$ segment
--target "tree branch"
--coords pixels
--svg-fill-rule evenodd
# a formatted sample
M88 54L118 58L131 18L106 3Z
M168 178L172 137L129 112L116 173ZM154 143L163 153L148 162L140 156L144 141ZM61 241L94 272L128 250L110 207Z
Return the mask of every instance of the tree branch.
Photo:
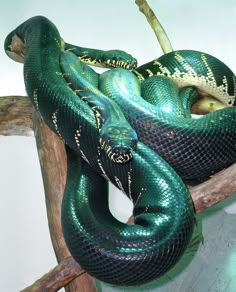
M173 51L173 49L170 41L164 29L159 21L153 11L149 6L146 0L135 0L135 2L139 8L139 9L145 16L150 25L154 32L161 47L163 52L166 53Z
M29 98L25 96L6 96L4 97L0 97L0 135L8 136L12 135L29 136L33 136L32 123L32 106Z
M190 187L190 191L192 199L194 203L195 209L197 213L203 211L216 204L222 201L231 195L236 192L236 162L234 164L212 176L210 179L194 187Z
M55 268L52 272L47 274L41 280L36 282L35 286L31 286L31 289L39 289L41 282L44 288L45 282L45 278L48 279L48 291L55 291L55 285L64 286L68 284L68 281L74 280L64 289L68 292L76 291L87 292L97 292L93 278L83 271L79 265L77 264L70 258L69 262L71 269L71 273L64 262L65 260L67 263L67 258L71 256L64 240L61 224L61 207L66 179L67 167L67 160L63 142L51 131L35 111L33 109L33 125L41 168L45 192L46 203L48 220L52 244L59 264L59 269ZM33 290L31 291L46 291L45 290Z
M57 266L42 277L33 284L25 289L21 290L21 292L52 292L57 291L66 285L67 285L72 281L85 273L81 268L77 262L71 257L67 257L69 258L62 259L64 260ZM78 287L70 291L80 291L89 292L93 290L85 290L81 287L78 286Z

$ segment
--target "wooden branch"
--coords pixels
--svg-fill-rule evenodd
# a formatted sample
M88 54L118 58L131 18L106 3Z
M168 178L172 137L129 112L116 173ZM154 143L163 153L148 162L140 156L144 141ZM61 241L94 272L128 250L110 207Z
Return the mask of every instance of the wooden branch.
M216 204L222 201L231 195L236 192L236 162L234 164L212 176L210 179L194 187L190 188L191 197L194 203L195 209L197 213L203 211Z
M32 106L29 98L25 96L6 96L4 97L0 97L0 135L8 136L12 135L31 136L33 135L32 126Z
M139 9L145 16L150 25L154 32L161 47L163 52L166 53L173 51L173 49L170 41L167 35L167 34L159 21L153 11L149 6L146 0L135 0L135 2L139 8Z
M31 286L22 291L57 291L56 289L68 284L73 279L77 279L65 288L69 292L75 291L92 292L96 290L93 280L85 272L82 276L83 272L81 268L70 256L69 252L66 247L61 230L60 220L61 204L64 188L66 172L66 159L63 142L51 131L48 128L37 115L35 118L34 126L42 172L44 183L49 224L52 241L57 258L60 263L56 268L51 271ZM195 206L196 212L200 212L225 199L236 191L236 163L226 169L216 174L207 181L189 189ZM31 107L30 103L25 103L26 97L6 97L0 99L0 117L5 117L0 125L2 136L5 133L17 135L17 134L28 133L28 131L25 132L21 129L21 125L24 130L26 124L24 116L24 111L20 110L23 106ZM12 120L10 115L10 122L11 128L15 131L7 131L10 127L7 121L7 113L9 109L15 107L20 108L13 111L17 113L17 118ZM56 288L56 282L58 282L58 287ZM9 99L8 104L5 99ZM128 223L132 225L132 220ZM48 290L43 290L46 286ZM13 124L16 120L16 125Z
M65 258L69 257L70 254L65 243L61 225L61 205L64 192L65 183L66 179L67 165L66 155L63 142L50 130L35 111L33 111L33 121L38 153L40 161L45 192L48 220L51 238L54 249L58 262L60 262ZM67 292L71 291L92 292L97 291L93 279L86 273L82 273L80 266L74 263L72 272L75 280L65 288ZM61 282L64 287L67 283L68 275L64 273L59 273L57 276L57 280ZM55 273L53 269L52 284L54 288L55 277ZM42 280L42 285L44 285L45 277ZM62 278L65 274L64 281ZM38 292L42 290L34 290ZM58 290L50 290L54 292ZM38 282L36 286L40 283ZM49 272L48 276L50 276Z
M57 259L59 262L64 258L69 256L69 254L64 241L62 233L60 220L61 216L61 204L65 185L67 166L66 154L64 149L64 145L61 141L45 124L36 112L33 109L33 124L37 147L41 168L45 193L47 212L49 226L51 238L54 249Z
M23 292L52 292L57 291L63 287L68 284L74 279L79 276L85 273L80 267L78 263L71 257L67 258L65 258L61 263L30 286L20 291ZM74 287L75 289L70 291L93 291L91 290L85 290L82 288L78 287Z

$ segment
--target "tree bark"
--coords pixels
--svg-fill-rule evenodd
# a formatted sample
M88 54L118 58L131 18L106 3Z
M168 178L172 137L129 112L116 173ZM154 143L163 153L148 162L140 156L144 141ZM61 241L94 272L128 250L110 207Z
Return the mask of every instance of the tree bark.
M71 282L71 284L65 288L67 292L68 291L80 292L81 291L88 291L86 292L94 291L88 286L84 286L75 279L79 276L81 276L86 273L81 269L78 263L71 257L62 260L59 265L54 268L33 284L25 289L21 290L21 292L52 292L57 291L62 288L66 285ZM79 284L76 286L76 282Z
M5 96L0 98L0 135L8 136L12 135L29 136L33 136L32 123L32 106L30 100L27 96Z
M173 49L173 48L167 34L164 29L160 22L157 18L153 11L148 4L146 0L135 0L135 4L139 7L140 12L142 12L145 16L153 31L154 32L163 52L164 53L168 53L174 50Z
M205 210L221 201L222 201L231 195L236 192L236 162L234 164L212 176L210 179L196 186L189 188L192 199L193 200L196 212L198 213Z
M65 243L61 225L61 206L65 187L67 168L67 160L63 142L51 131L35 111L33 109L33 125L37 146L41 168L45 192L46 203L48 220L51 238L56 257L59 263L64 259L70 257L70 253ZM70 259L70 267L73 267L70 273L73 273L74 277L73 278L75 280L65 287L66 292L78 291L85 292L97 292L93 278L83 271L81 267L72 260ZM57 267L53 272L52 282L55 286L57 284L61 287L67 285L69 280L73 280L71 274L68 278L68 268L62 261L62 271L60 268L57 274ZM64 280L61 279L61 275L65 275ZM54 292L58 290L50 290ZM37 291L44 291L42 290L34 290Z

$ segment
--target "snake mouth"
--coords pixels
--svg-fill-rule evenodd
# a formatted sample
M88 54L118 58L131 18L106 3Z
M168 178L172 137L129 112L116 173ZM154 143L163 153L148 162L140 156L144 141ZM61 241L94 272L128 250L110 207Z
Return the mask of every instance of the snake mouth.
M127 163L132 157L132 153L131 151L127 149L128 150L124 149L121 149L111 152L111 154L108 153L108 158L109 156L111 160L116 163L122 163L120 164Z
M103 148L105 151L110 160L115 163L119 163L121 164L129 162L132 158L133 157L131 149L127 147L123 146L116 146L110 147L112 146L108 146Z

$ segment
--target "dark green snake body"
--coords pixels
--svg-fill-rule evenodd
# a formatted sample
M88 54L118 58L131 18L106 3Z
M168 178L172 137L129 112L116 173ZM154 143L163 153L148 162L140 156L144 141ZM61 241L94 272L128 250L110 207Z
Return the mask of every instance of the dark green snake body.
M93 93L93 88L78 90L87 96L93 104L88 105L68 86L65 75L61 70L61 60L64 48L61 43L61 38L55 26L45 17L34 17L23 23L7 36L5 43L5 50L10 57L17 59L12 39L16 36L26 45L24 60L24 77L27 92L36 108L50 128L62 138L67 145L68 161L68 173L62 211L62 221L65 238L71 253L84 269L96 277L107 282L122 285L136 285L150 281L164 274L179 260L190 240L195 222L193 206L189 193L182 181L172 168L157 154L151 148L160 153L166 149L170 161L181 174L180 165L184 167L182 174L187 177L187 168L190 172L190 176L195 176L195 156L199 151L198 159L202 162L197 164L203 167L206 156L213 157L213 170L236 160L236 147L235 108L230 108L219 114L213 114L195 126L189 118L185 124L182 119L161 113L150 104L150 114L145 100L144 114L138 110L135 101L140 93L140 85L133 73L123 69L115 69L103 74L99 81L102 91L116 101L121 96L120 104L124 114L138 134L138 138L148 144L150 148L140 141L136 146L128 163L114 163L102 148L99 138L99 131L94 113L90 107L95 105L90 97ZM108 207L108 190L107 181L110 181L123 191L134 203L133 213L136 225L128 226L119 222L112 217ZM116 91L117 84L119 89L132 90L132 100L125 106L122 91ZM212 137L206 141L211 144L201 150L203 137ZM80 87L86 86L89 77L82 77ZM223 135L216 146L214 134ZM208 126L206 135L202 136L204 126ZM208 169L202 174L209 174L210 170ZM141 74L138 68L135 74ZM154 117L154 112L161 115ZM117 117L123 120L122 114ZM124 68L122 61L118 60Z
M119 109L118 105L103 94L97 89L98 81L97 74L89 67L80 62L77 58L76 55L68 51L61 53L60 58L61 69L64 77L68 81L68 85L70 85L74 91L81 95L83 100L94 110L100 135L99 141L102 149L104 149L110 159L117 163L124 163L129 161L132 157L132 151L135 147L137 143L137 137L136 133L127 122L123 114ZM77 71L84 77L81 86L77 86ZM82 88L83 87L87 89L88 95L86 93Z
M205 178L231 164L236 160L236 143L235 124L236 112L234 107L232 107L211 113L199 119L191 119L188 113L189 101L196 99L196 90L188 85L192 84L223 101L221 102L232 104L236 94L235 77L232 71L222 62L210 55L196 51L181 50L167 54L153 61L134 70L135 75L129 71L119 68L107 71L100 76L99 82L100 94L96 87L84 87L81 95L89 95L94 93L98 96L107 95L119 105L128 121L136 131L140 140L167 161L183 179L190 179ZM154 87L159 88L160 99L171 97L168 102L159 102L164 105L157 108L156 95L152 102ZM134 75L148 79L140 83ZM173 81L183 88L177 88ZM159 80L152 79L159 76ZM84 86L80 81L80 87ZM147 78L147 74L152 77ZM191 98L187 99L190 94ZM176 106L179 101L180 105ZM143 96L148 100L144 100Z
M141 91L140 93L143 99L147 101L152 104L161 111L165 113L170 113L177 116L187 117L191 117L191 105L198 96L196 88L190 87L185 87L181 89L169 78L165 76L153 76L144 80L141 85ZM130 90L130 96L132 93Z
M140 94L141 90L140 85L135 76L130 72L118 68L104 73L101 76L100 88L106 95L111 97L121 107L124 114L131 125L136 131L140 140L151 148L169 163L182 178L187 179L193 179L206 177L215 172L220 170L236 161L236 132L235 128L236 112L235 107L231 107L208 114L199 119L184 118L165 113L157 109L152 105L141 98ZM229 71L232 82L233 91L234 90L233 77L233 73ZM122 88L117 87L120 83L124 84ZM129 110L132 106L132 111Z

